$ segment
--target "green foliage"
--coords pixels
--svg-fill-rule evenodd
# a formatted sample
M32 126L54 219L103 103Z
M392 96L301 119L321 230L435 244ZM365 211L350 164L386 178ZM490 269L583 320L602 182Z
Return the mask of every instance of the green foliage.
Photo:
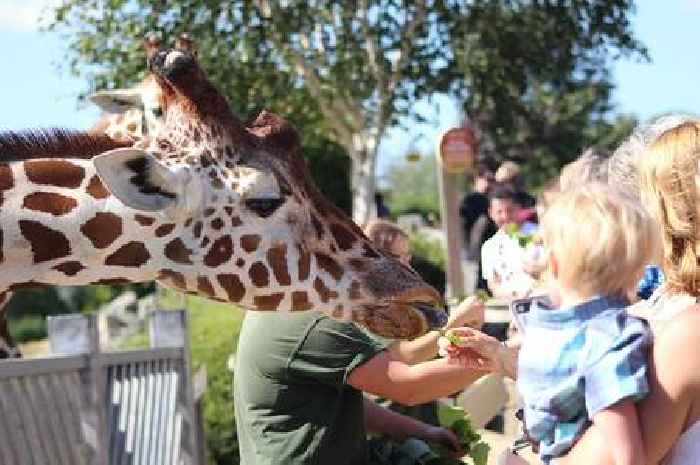
M444 269L446 265L446 259L444 250L440 241L436 239L431 239L422 233L414 233L409 237L411 253L415 256L420 256Z
M552 2L477 0L466 6L460 1L452 9L466 15L464 21L456 22L452 31L455 57L463 76L464 110L481 135L481 156L495 161L514 159L526 162L525 173L532 185L538 185L553 175L563 164L576 158L589 145L610 146L629 125L630 118L609 122L612 88L608 67L611 60L621 56L635 56L646 58L646 49L632 35L629 15L633 8L633 0L619 0Z
M33 340L43 339L47 337L47 321L45 317L34 315L30 315L28 316L24 316L18 319L14 320L10 323L10 332L13 338L17 343L21 343Z
M313 178L320 191L333 203L347 213L351 215L352 207L352 200L350 188L350 177L351 163L344 149L339 145L327 139L310 140L303 151Z
M388 182L390 187L388 201L392 216L414 213L420 214L425 218L431 215L436 218L440 218L440 210L436 162L434 156L423 156L416 162L400 161L391 166L388 171Z

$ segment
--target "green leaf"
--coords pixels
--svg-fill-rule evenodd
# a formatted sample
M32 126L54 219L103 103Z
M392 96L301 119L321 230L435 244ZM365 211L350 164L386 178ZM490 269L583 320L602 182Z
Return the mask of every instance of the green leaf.
M480 442L474 446L471 450L469 454L473 460L475 465L486 465L488 458L488 453L490 448L485 442Z

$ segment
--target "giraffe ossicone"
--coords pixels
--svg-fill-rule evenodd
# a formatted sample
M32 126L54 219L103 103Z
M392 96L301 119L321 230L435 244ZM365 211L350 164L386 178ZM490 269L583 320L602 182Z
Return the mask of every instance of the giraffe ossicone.
M314 185L301 153L298 133L282 119L265 111L245 126L232 113L227 101L211 84L191 53L180 50L164 50L153 53L150 59L151 72L162 93L164 120L157 132L132 144L80 133L0 134L0 252L0 292L26 286L146 281L155 279L177 289L260 311L294 311L321 310L336 318L356 322L385 337L412 338L445 322L438 293L409 268L376 250L351 219L327 200Z

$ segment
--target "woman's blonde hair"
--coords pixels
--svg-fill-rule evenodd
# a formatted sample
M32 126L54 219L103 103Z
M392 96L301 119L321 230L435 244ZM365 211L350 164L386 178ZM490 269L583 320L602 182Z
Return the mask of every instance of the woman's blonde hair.
M583 152L577 159L569 163L562 168L560 175L560 186L561 190L567 190L582 183L593 182L607 183L608 179L608 164L611 154L604 150L591 147Z
M557 261L557 278L566 285L585 295L616 295L625 296L635 286L642 274L645 266L658 258L660 248L659 226L637 199L621 191L600 183L589 183L562 192L548 209L542 221L542 235L545 246Z
M640 191L644 203L661 224L664 255L663 266L667 284L671 289L696 295L700 294L700 268L698 264L698 253L700 249L698 206L698 188L696 182L700 157L700 121L687 121L666 130L653 141L639 161Z

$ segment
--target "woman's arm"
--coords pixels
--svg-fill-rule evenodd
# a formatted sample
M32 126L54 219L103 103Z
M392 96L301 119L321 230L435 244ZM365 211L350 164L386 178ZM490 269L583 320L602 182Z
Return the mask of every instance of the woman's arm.
M637 412L634 401L628 398L596 413L592 419L594 426L600 429L601 433L607 438L609 443L614 445L612 454L616 465L629 465L646 464L645 453L642 442Z

